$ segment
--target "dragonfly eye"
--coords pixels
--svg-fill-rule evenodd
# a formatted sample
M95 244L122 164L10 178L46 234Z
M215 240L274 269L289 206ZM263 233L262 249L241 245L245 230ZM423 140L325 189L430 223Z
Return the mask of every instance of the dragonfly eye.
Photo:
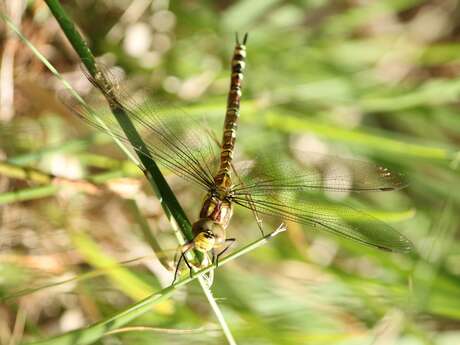
M214 235L213 234L209 232L205 232L204 234L205 238L210 239L214 238Z

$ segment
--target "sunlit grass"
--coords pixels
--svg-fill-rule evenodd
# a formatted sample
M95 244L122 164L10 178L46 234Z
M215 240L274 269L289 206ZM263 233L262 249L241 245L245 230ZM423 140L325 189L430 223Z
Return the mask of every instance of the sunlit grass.
M228 81L228 62L235 32L249 31L247 75L244 86L240 131L237 143L242 159L281 150L289 160L292 149L325 150L331 154L348 155L375 162L405 173L410 186L391 193L360 193L345 201L386 222L412 240L416 249L408 255L389 254L334 238L310 228L288 223L289 231L264 246L216 270L212 292L238 344L456 344L460 296L458 228L459 178L452 162L457 154L460 123L458 115L458 45L455 38L458 26L453 5L434 2L392 0L355 4L315 1L306 4L271 1L262 5L254 1L237 1L230 4L173 3L166 9L156 1L142 8L140 1L122 5L111 2L65 4L69 14L75 19L97 56L124 69L127 88L153 96L163 103L163 113L178 106L197 119L205 117L214 124L223 119ZM106 184L119 178L142 179L135 167L111 146L110 138L96 133L86 137L87 129L57 105L58 83L25 47L18 42L13 67L14 85L0 72L2 88L14 86L14 116L9 125L1 125L0 149L11 165L28 166L46 174L71 175L76 164L84 177L102 187L101 195L90 195L54 184L41 185L26 177L1 176L0 297L4 299L0 317L1 342L41 340L87 325L97 325L87 333L96 339L104 335L114 316L129 331L105 335L103 339L127 344L168 343L224 343L221 332L162 333L153 330L214 330L219 327L202 292L193 283L162 298L162 304L144 304L143 315L132 313L137 301L167 284L159 264L147 259L133 266L118 263L152 253L147 227L166 254L163 263L171 262L178 243L157 199L148 188L138 188L133 195L139 209L135 211L121 195L110 191ZM89 89L78 82L83 79L78 64L46 6L33 0L19 16L21 31L84 96ZM236 250L261 237L251 213L237 212L228 233L237 238ZM168 181L192 221L202 195L167 173ZM129 32L146 33L147 48L128 46ZM15 124L26 117L40 124L31 134ZM264 217L264 227L274 229L279 221ZM9 55L6 48L1 52L3 72ZM3 34L1 41L10 44L15 39ZM44 115L60 121L38 122ZM58 138L57 143L46 142L37 138Z

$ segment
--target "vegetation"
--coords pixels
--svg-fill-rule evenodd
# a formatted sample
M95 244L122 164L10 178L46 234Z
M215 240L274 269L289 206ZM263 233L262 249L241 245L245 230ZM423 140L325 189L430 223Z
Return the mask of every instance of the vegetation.
M335 1L261 1L203 2L131 1L64 2L50 1L0 2L0 121L0 344L81 344L98 343L219 344L234 341L239 344L457 344L460 338L460 293L458 229L458 144L460 121L457 112L459 92L458 2L387 0L371 2ZM252 212L236 211L229 232L238 242L214 273L214 282L210 290L204 277L189 277L186 268L179 284L171 286L175 252L183 239L190 240L190 221L195 221L202 193L166 170L161 174L145 157L117 150L111 137L95 131L77 118L59 99L68 80L83 102L98 110L106 102L86 80L80 66L82 62L93 76L98 72L92 55L115 70L125 89L135 95L154 97L162 114L186 114L189 118L202 119L220 136L229 82L229 61L234 43L234 32L249 32L247 70L244 82L241 121L237 141L239 159L268 158L290 165L306 158L298 152L317 151L376 163L405 174L408 186L395 192L345 194L344 202L388 223L412 241L415 249L409 254L395 254L366 247L299 224L287 222L288 229L267 243L261 236ZM142 145L128 123L121 120L121 127L136 146ZM281 220L263 217L265 229L275 230ZM140 159L148 171L146 179L136 165ZM335 203L338 195L327 195L328 202Z

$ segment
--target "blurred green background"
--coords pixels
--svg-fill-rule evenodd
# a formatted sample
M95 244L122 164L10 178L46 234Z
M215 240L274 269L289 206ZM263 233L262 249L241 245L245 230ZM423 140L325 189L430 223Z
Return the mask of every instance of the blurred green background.
M457 147L460 139L459 95L460 91L460 5L458 1L383 0L311 1L147 1L61 1L95 53L107 65L116 67L127 88L154 97L166 112L172 108L219 123L223 121L229 78L229 64L236 32L249 32L247 67L243 94L241 124L237 143L243 155L270 154L275 146L287 153L276 160L293 159L291 149L326 152L371 161L405 173L410 186L397 192L351 195L345 201L381 219L411 239L416 249L408 255L389 254L312 231L290 222L288 231L263 247L218 269L212 289L238 344L460 344L460 247L457 241L460 205ZM92 193L66 184L36 183L29 174L18 178L0 174L0 345L47 338L106 319L171 282L171 274L162 264L171 265L178 244L156 198L144 180L108 138L82 124L56 97L63 86L1 21L0 28L0 154L3 161L69 178L89 178L114 190ZM128 325L141 327L102 337L100 344L225 344L218 322L195 281ZM1 1L0 10L12 18L21 31L83 96L94 95L79 66L78 59L43 1ZM229 232L242 245L260 237L257 225L249 212L236 212ZM193 221L202 195L181 180L169 175L168 180ZM154 255L140 227L146 219L161 250ZM266 227L274 227L278 223L267 219ZM141 215L133 206L133 198L141 208Z

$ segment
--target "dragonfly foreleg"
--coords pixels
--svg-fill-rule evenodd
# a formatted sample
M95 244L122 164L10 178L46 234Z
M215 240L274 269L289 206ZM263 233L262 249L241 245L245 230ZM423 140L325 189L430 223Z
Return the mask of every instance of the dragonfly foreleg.
M189 263L187 258L186 255L185 255L188 250L190 250L190 248L188 249L187 250L183 252L182 256L184 260L184 261L189 269L190 278L191 277L193 277L193 269L190 263Z
M216 257L216 253L214 249L212 249L211 252L211 263L212 265L215 264L217 256Z
M194 276L193 275L193 271L192 267L188 261L186 257L186 253L193 248L190 246L183 251L182 251L176 266L174 277L172 284L174 284L177 279L178 274L181 262L183 259L189 269L190 273L190 277ZM175 256L176 258L177 256L177 252Z
M221 255L222 255L235 243L236 239L234 238L229 238L224 241L230 243L220 252L215 256L215 262L216 268L218 267L219 263L219 259ZM214 255L213 257L213 262L214 260Z
M254 207L253 212L254 216L255 216L258 227L263 237L264 236L265 236L263 229L262 223L262 219L260 218L259 217L259 216L256 209Z
M245 197L248 203L249 207L255 218L259 229L261 233L262 237L266 236L265 235L264 230L263 232L262 220L260 217L254 202L250 194L247 194ZM245 187L245 184L240 176L237 171L234 165L232 163L232 169L235 175L238 179L240 184Z

